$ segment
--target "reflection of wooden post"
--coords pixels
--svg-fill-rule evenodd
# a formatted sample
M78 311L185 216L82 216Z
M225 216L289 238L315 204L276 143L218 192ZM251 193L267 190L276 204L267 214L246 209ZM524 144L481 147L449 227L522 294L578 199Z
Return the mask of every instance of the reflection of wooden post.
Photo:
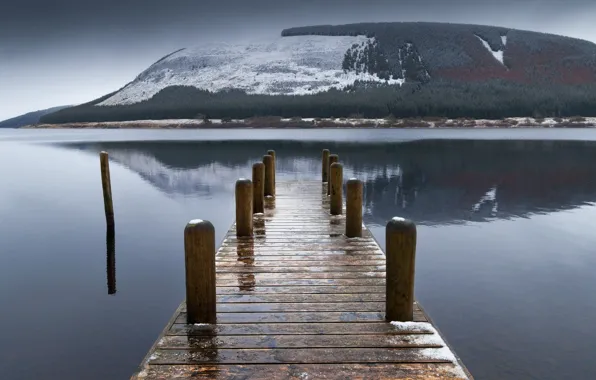
M274 177L275 173L274 160L273 156L269 155L265 155L263 158L263 162L265 166L265 179L264 196L275 196L275 185L274 183L275 179Z
M415 270L415 257L417 233L415 224L411 221L396 217L387 223L386 230L386 319L389 321L413 321L414 286Z
M342 193L343 189L343 166L339 163L333 163L330 168L329 183L331 200L330 198L330 215L342 215L343 201Z
M264 184L265 169L264 164L259 162L254 164L252 168L253 197L253 213L264 213Z
M253 235L253 185L251 181L247 179L239 179L236 183L235 191L236 207L236 235L239 237L249 237Z
M345 233L347 237L362 237L362 217L363 195L363 186L362 181L352 178L347 181L346 192L346 229Z
M115 257L115 229L113 224L111 225L108 224L106 231L106 246L107 250L106 257L106 266L107 278L108 294L116 294L116 280Z
M329 157L329 166L328 171L333 163L337 163L339 159L337 154L331 154ZM328 183L327 195L330 195L330 186Z
M100 162L102 185L103 190L104 206L107 225L114 225L114 213L112 199L111 181L110 177L109 164L109 158L107 152L102 151L100 154Z
M216 292L215 243L215 233L213 225L210 222L197 219L189 222L186 227L184 233L185 259L186 287L187 321L188 324L201 323L216 323Z
M268 150L267 154L273 157L273 186L275 190L276 184L276 154L274 150ZM274 192L275 194L275 191Z
M322 182L324 183L329 181L329 166L330 168L329 162L329 158L330 152L328 149L324 149L322 155Z

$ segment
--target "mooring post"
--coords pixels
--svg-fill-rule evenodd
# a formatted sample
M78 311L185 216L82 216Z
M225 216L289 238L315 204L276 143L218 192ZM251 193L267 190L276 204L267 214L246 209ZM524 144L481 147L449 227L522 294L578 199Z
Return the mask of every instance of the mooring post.
M236 237L251 237L253 234L253 185L251 180L242 178L236 182L235 192L236 208Z
M329 180L330 194L331 197L330 202L330 215L341 215L343 206L343 198L342 194L343 190L343 168L340 163L336 162L331 165L330 170Z
M213 225L208 221L198 219L190 221L186 226L184 233L185 259L186 289L187 324L202 323L209 323L211 324L216 322L216 275L215 252L215 233Z
M330 154L329 157L329 164L328 173L330 170L330 168L333 163L337 163L339 160L339 158L337 154ZM328 183L327 194L328 195L332 194L330 192L331 188L330 183Z
M114 214L112 198L111 181L109 167L109 160L108 153L103 150L100 154L100 160L101 176L103 193L104 203L104 207L107 225L114 225Z
M345 235L350 238L362 236L362 218L363 196L363 182L355 178L352 178L347 181L346 188L346 226Z
M417 233L416 226L412 221L401 218L395 217L387 223L386 230L386 320L391 321L413 321L414 288L415 268L415 257Z
M323 149L322 154L322 182L324 183L329 182L329 167L330 169L329 161L329 157L330 153L329 149Z
M274 150L268 150L267 155L269 155L273 157L273 184L275 190L276 184L276 154Z
M253 195L253 214L264 213L264 185L265 167L263 163L260 162L253 164L252 171Z
M265 155L263 158L263 162L265 167L265 177L264 196L270 196L275 197L275 173L274 160L273 156L269 155Z

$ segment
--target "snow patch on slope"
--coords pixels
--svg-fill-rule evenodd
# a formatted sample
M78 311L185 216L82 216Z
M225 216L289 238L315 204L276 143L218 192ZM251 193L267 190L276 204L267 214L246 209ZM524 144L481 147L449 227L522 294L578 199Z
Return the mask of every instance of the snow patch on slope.
M387 81L369 73L344 72L341 67L346 51L355 44L361 47L374 40L363 36L295 36L291 37L279 37L272 41L246 44L209 43L195 48L178 51L155 63L122 90L97 105L104 106L134 104L151 98L161 90L170 86L193 86L200 89L216 92L232 89L239 89L251 94L290 95L305 95L326 91L333 88L342 89L358 80L396 84L400 84L404 81L393 79Z
M501 40L503 44L503 48L500 50L494 51L486 40L477 35L475 35L481 42L483 45L494 57L496 59L502 64L504 65L504 51L506 44L507 40L507 36L501 36Z

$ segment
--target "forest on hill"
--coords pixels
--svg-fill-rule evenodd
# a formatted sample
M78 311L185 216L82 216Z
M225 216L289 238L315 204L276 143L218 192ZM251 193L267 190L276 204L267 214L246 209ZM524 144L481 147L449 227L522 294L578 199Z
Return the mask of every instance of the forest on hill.
M282 36L322 35L327 36L349 36L364 35L372 39L364 48L354 46L346 51L341 68L346 72L366 72L384 79L403 80L402 85L357 81L340 89L333 89L309 95L284 95L250 94L238 89L215 92L190 86L171 86L163 89L149 99L131 104L97 106L118 91L88 103L46 115L40 119L44 123L189 118L248 118L258 116L305 117L351 117L377 118L390 116L404 118L431 116L453 118L461 117L495 119L510 117L541 117L596 116L596 45L587 41L554 35L487 26L433 23L365 23L348 25L304 27L284 30Z

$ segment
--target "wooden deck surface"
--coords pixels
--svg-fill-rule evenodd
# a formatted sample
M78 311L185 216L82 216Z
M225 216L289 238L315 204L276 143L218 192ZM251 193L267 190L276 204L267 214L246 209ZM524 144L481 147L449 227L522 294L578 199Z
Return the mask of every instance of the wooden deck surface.
M344 216L331 217L325 189L320 182L278 182L276 199L267 199L265 215L255 217L255 239L237 238L233 225L217 253L217 325L186 325L185 304L181 305L132 378L137 379L199 378L215 379L473 379L417 304L414 323L393 323L385 322L385 255L364 225L363 238L348 239L344 235Z

